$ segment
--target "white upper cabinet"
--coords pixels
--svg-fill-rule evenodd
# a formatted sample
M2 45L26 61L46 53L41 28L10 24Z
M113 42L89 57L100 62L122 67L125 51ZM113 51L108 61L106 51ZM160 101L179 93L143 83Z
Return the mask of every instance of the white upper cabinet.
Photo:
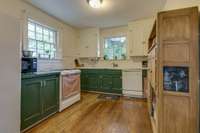
M148 40L151 30L153 26L154 20L153 18L147 18L149 19L144 19L131 22L128 24L129 32L128 30L129 53L130 56L147 56L148 48Z
M100 44L99 43L99 39L100 33L98 32L100 32L98 28L90 28L88 29L84 29L80 30L79 43L79 45L78 56L82 58L98 57L100 56L99 53Z

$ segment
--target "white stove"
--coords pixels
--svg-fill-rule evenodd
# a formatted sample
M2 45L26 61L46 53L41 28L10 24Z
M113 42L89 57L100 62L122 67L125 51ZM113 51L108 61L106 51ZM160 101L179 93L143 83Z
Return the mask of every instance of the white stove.
M79 101L80 101L81 98L80 93L80 75L81 71L79 70L65 70L61 72L60 77L60 102L59 106L60 105L59 109L60 113L62 111L73 104Z

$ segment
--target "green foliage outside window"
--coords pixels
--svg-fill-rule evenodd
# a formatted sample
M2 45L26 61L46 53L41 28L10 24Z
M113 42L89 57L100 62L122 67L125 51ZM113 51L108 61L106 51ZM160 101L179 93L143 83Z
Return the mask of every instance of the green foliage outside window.
M126 37L122 36L124 37L115 37L105 38L104 43L104 60L125 60L126 58L126 44L127 42Z

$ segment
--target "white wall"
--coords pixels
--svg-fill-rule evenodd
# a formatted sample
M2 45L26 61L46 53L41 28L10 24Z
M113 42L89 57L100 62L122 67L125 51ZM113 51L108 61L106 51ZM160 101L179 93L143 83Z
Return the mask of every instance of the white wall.
M19 133L20 131L20 96L21 90L20 86L21 80L20 73L21 75L20 62L20 20L9 16L4 14L0 12L0 65L0 108L1 106L0 113L0 133Z
M164 10L170 10L174 9L183 8L195 6L199 6L200 8L200 0L167 0L165 5Z
M59 32L59 42L57 56L57 60L53 61L40 60L38 66L39 66L38 70L48 70L45 68L52 69L61 69L67 67L72 67L73 63L70 61L73 61L74 57L75 46L77 42L77 40L76 42L78 32L77 32L76 28L70 26L48 15L37 8L34 7L27 3L22 0L0 0L0 12L3 12L21 20L21 24L23 25L23 34L23 45L26 50L27 42L26 40L27 36L26 30L27 22L27 18L29 17L41 23L54 28ZM72 50L70 52L69 48L70 49ZM71 52L70 53L70 54L67 53Z

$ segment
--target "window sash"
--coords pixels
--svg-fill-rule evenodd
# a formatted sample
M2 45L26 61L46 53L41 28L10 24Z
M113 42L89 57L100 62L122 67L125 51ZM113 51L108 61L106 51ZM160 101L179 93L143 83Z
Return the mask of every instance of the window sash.
M38 23L32 20L28 19L28 49L32 51L33 51L33 56L35 57L47 59L54 59L56 58L57 44L57 32L54 30Z
M104 57L107 56L108 56L106 60L122 60L126 59L127 53L126 44L127 46L127 37L125 36L118 36L114 37L110 37L104 38ZM115 45L109 44L109 41L112 41L113 40L115 41L121 43L119 44L113 44ZM125 41L123 42L121 42L117 40L121 40L120 39ZM119 50L119 52L118 52L115 50ZM122 56L124 55L125 57ZM118 58L115 58L116 57Z

